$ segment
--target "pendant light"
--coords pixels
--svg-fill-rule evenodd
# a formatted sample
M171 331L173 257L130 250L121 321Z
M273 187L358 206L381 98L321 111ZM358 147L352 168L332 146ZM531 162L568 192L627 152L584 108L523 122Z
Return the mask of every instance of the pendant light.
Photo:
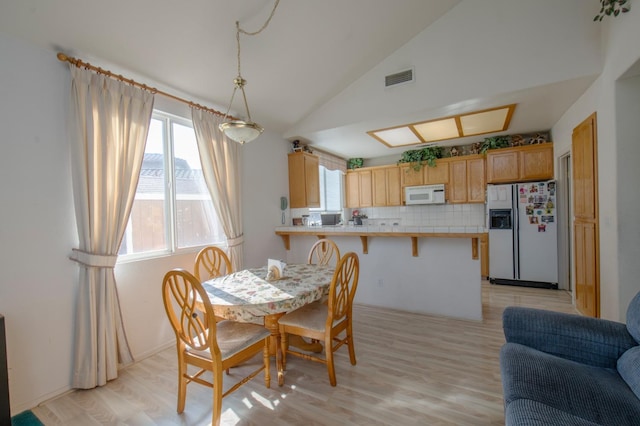
M252 36L260 33L267 27L277 8L279 0L276 0L272 11L269 17L262 27L257 32L248 32L240 28L239 22L236 21L237 60L237 66L238 76L233 80L234 87L228 107L224 117L226 119L230 117L229 114L234 98L238 89L241 91L246 113L246 121L238 119L226 121L219 125L219 129L230 139L243 144L251 141L257 138L264 130L262 126L252 121L245 91L246 80L241 77L241 64L240 33Z

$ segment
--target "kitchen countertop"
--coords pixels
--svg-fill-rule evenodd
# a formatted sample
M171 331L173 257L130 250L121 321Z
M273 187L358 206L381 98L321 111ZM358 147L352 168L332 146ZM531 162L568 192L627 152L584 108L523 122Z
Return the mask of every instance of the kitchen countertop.
M362 243L363 254L368 254L368 238L373 237L410 237L412 246L412 253L413 257L418 257L418 238L467 238L471 239L473 259L478 259L478 246L479 240L486 244L487 236L486 228L479 226L420 226L386 225L382 226L359 225L355 226L284 226L276 227L275 233L282 238L286 250L290 250L290 236L301 236L310 235L322 238L329 236L358 236Z
M276 233L301 233L305 234L314 233L350 233L359 235L362 234L388 233L409 234L447 233L464 234L473 234L486 233L487 229L482 226L430 226L408 225L380 225L382 226L361 225L351 226L339 225L337 226L312 226L308 227L302 226L280 226L275 229Z

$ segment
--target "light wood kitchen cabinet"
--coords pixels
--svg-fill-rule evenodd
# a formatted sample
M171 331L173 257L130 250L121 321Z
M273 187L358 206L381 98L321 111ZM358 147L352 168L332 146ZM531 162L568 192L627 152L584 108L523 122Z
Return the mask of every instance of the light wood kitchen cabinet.
M401 185L404 189L405 186L413 186L420 185L424 184L424 171L423 173L424 166L418 170L415 170L412 165L407 163L399 166L401 170Z
M394 165L350 170L347 171L345 184L346 188L346 208L356 208L376 206L400 206L402 201L401 177L402 171L400 167Z
M467 171L467 194L468 196L467 203L484 203L485 201L486 186L485 169L485 160L481 156L480 158L466 159Z
M497 150L488 151L486 155L487 169L487 183L502 183L515 182L519 181L519 152L512 150L497 149Z
M450 178L449 177L448 202L451 203L467 203L467 168L465 160L458 160L456 161L452 161L449 166Z
M397 166L374 168L372 171L372 184L373 206L397 206L401 205L401 195L400 168Z
M431 167L426 164L423 169L424 170L423 177L424 184L445 184L449 183L449 161L440 159L436 161L435 167Z
M296 152L288 154L289 182L289 201L291 208L320 207L319 168L319 157L305 152Z
M402 193L400 169L398 166L392 166L385 169L386 175L387 197L387 206L400 206L402 203Z
M373 206L387 206L387 187L386 172L384 168L380 168L372 170L372 186Z
M538 145L531 145L523 148L520 154L520 173L522 180L527 181L552 179L554 176L554 167L553 144L549 143Z
M546 143L545 144L531 145L520 147L506 148L486 151L487 183L508 183L552 179L554 170L553 155L553 143Z
M346 189L346 208L360 208L359 202L360 204L359 195L360 191L359 184L359 176L357 171L349 170L346 174L346 179L345 183Z
M346 200L348 208L352 208L371 207L373 204L374 191L372 170L367 168L368 169L348 170L346 178Z
M485 178L485 162L483 157L475 155L458 158L449 162L448 203L485 203L485 198L486 181Z
M362 170L358 172L359 178L359 201L360 199L359 207L371 207L373 204L373 196L372 189L373 191L372 170Z

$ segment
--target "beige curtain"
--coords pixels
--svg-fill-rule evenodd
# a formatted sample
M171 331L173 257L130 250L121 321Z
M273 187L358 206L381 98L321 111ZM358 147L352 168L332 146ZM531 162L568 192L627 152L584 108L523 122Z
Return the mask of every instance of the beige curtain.
M118 362L126 365L133 361L123 325L114 273L115 262L134 199L153 107L153 94L99 74L71 65L72 81L70 142L74 198L80 247L73 249L71 258L79 264L79 291L77 303L74 369L72 387L87 389L103 385L108 381L117 377Z
M209 112L196 108L192 108L192 119L196 136L204 178L212 197L213 203L227 238L230 258L233 270L241 270L243 266L243 231L242 220L240 144L226 138L218 127L223 119Z

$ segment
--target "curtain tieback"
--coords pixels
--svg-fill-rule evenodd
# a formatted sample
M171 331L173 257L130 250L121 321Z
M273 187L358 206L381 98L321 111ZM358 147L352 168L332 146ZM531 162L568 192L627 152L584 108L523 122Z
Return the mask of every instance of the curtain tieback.
M244 241L243 235L240 235L240 236L233 238L227 239L227 243L228 247L234 247L240 245L242 245Z
M95 267L110 268L114 268L118 257L117 255L104 255L86 252L74 248L70 257L69 258L74 261L86 266Z

